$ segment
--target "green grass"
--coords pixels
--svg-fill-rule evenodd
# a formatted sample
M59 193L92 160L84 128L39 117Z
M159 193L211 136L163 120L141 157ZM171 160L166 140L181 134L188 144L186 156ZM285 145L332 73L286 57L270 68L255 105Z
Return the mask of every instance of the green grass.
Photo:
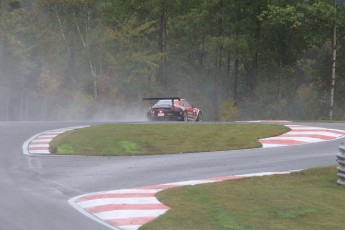
M183 124L118 124L95 126L71 131L58 136L50 144L50 151L59 154L105 155L109 156L130 155L141 155L160 154L215 151L261 147L261 144L257 140L260 138L275 136L288 131L288 127L277 125L249 124Z
M172 209L154 221L143 226L141 230L156 230L161 229L170 230L223 230L227 229L232 230L282 230L301 229L305 230L344 229L345 187L336 184L336 167L328 167L309 170L290 174L259 177L192 186L188 186L166 190L157 194L159 200Z

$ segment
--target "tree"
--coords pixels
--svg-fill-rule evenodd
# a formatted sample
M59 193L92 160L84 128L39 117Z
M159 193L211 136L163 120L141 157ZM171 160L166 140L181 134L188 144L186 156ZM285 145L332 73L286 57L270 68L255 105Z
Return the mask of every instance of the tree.
M30 74L34 65L30 59L29 47L25 43L25 35L28 35L30 29L25 27L24 24L25 19L20 8L19 1L10 0L12 1L1 1L0 10L0 35L1 39L0 50L0 58L1 80L4 86L12 88L17 88L25 86L25 77Z
M284 3L281 5L268 5L267 10L260 15L260 19L262 22L263 33L262 34L264 40L266 41L263 48L267 51L265 55L271 56L277 69L276 73L278 77L277 78L278 93L277 94L277 106L280 108L283 102L284 80L287 76L289 72L296 62L301 56L307 45L302 32L301 34L304 17L303 13L299 12L295 5L285 5ZM281 116L281 109L278 110L278 115Z

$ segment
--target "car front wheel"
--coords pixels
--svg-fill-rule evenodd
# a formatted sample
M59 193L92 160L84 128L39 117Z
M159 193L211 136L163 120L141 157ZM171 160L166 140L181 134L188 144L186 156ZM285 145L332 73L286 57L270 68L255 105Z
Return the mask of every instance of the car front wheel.
M203 116L201 112L199 112L199 113L196 120L198 122L203 122Z

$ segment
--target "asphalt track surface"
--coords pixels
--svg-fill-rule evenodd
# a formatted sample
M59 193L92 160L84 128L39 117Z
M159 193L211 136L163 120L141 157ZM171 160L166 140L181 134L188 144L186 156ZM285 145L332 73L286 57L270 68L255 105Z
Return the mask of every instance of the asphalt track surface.
M32 136L43 131L74 126L87 125L97 123L65 122L0 122L0 230L99 230L107 228L79 213L68 204L68 199L83 194L95 192L182 181L225 176L265 172L277 172L304 169L322 166L336 165L336 156L340 143L345 142L345 138L336 140L296 146L201 153L155 156L123 157L41 156L28 156L23 154L22 147L23 143ZM345 130L345 124L325 123L296 123L298 124Z

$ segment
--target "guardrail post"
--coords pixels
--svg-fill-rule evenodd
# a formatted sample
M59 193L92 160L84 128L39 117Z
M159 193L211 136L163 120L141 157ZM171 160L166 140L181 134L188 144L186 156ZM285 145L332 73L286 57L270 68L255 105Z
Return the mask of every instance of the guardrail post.
M345 147L342 142L342 145L339 146L340 153L337 154L337 161L339 165L337 168L338 172L337 175L339 178L337 182L337 183L341 185L345 185Z

